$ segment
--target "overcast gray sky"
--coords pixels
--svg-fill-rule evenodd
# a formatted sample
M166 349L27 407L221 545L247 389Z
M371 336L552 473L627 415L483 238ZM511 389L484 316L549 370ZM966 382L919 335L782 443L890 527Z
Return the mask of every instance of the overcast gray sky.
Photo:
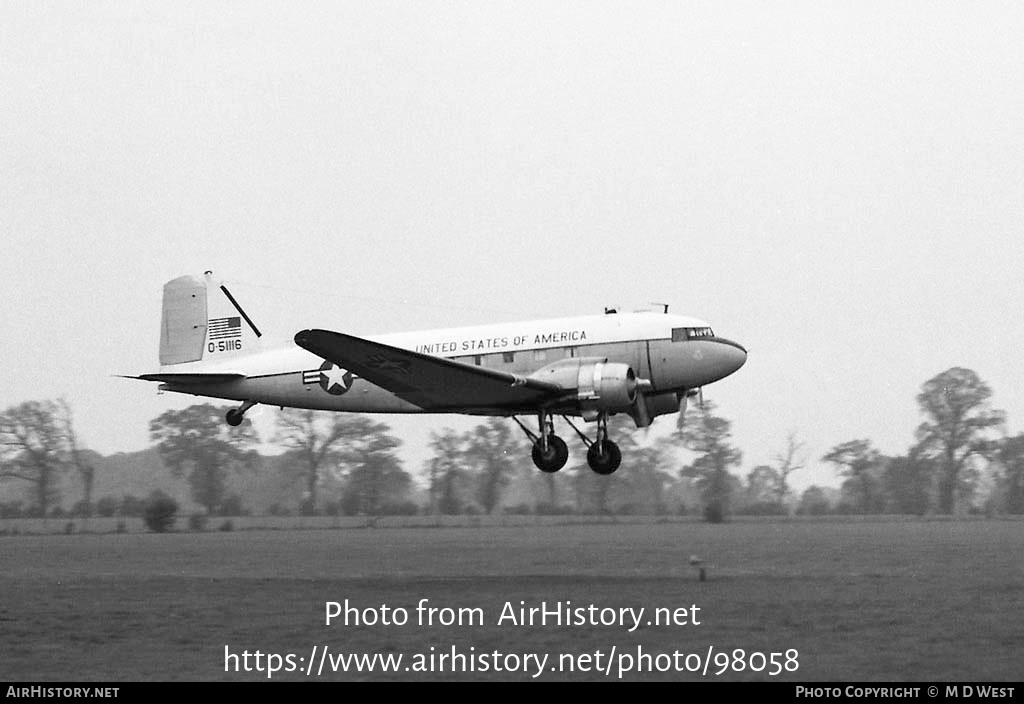
M885 453L905 452L920 420L915 397L924 381L953 365L973 368L994 389L993 405L1008 411L1010 433L1022 431L1024 396L1020 385L1024 291L1024 12L1017 2L516 2L217 3L0 2L0 406L63 395L72 403L84 442L103 453L144 448L151 417L195 399L155 393L154 386L110 377L156 369L162 283L173 277L214 269L262 327L284 338L309 325L359 334L598 312L607 304L671 303L672 311L701 317L751 351L745 368L705 391L732 424L747 470L781 448L792 429L806 442L810 461L798 484L826 483L832 475L818 459L838 442L867 436ZM395 420L414 458L430 429L468 424L434 416Z

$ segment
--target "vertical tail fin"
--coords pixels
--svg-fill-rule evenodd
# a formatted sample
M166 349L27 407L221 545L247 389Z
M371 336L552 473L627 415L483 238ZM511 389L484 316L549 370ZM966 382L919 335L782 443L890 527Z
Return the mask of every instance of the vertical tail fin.
M260 332L227 289L214 280L210 271L203 279L192 276L183 276L167 282L164 287L159 359L161 366L220 359L255 351L258 347Z
M207 286L198 278L191 276L182 276L164 284L159 361L161 366L202 360L206 333L207 309Z

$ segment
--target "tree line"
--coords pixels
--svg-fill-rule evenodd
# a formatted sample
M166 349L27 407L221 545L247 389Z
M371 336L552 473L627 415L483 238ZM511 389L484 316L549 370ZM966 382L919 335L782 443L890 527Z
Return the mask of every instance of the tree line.
M699 480L708 520L719 520L739 498L768 512L795 509L797 513L910 514L973 512L1024 514L1024 434L1005 436L1005 412L990 408L991 389L974 371L954 366L925 382L916 398L922 418L906 454L886 457L867 439L852 439L838 444L820 458L835 467L843 478L838 504L831 505L821 487L809 486L794 507L785 481L790 472L804 464L797 457L801 446L791 434L786 451L776 455L776 466L760 465L749 472L745 488L729 470L739 465L740 451L729 444L729 424L705 408L699 423L682 432L684 445L700 453L697 461L683 469ZM981 482L990 483L982 506L975 503Z
M506 418L487 418L466 433L445 429L431 433L428 458L417 483L396 454L401 443L387 424L361 415L284 408L277 415L271 443L284 450L278 461L282 490L298 488L301 498L291 509L276 503L269 511L314 514L375 515L403 513L457 514L472 513L700 513L709 521L722 521L730 514L953 513L966 507L1006 513L1024 513L1024 435L1004 436L1005 414L990 407L991 389L971 370L954 367L926 381L916 399L923 419L906 454L886 457L867 439L851 439L835 446L820 458L838 470L844 480L837 499L816 485L796 496L789 485L792 473L807 466L805 444L792 432L767 464L756 465L741 477L742 452L731 442L731 425L710 401L679 415L672 435L658 438L619 415L609 424L627 459L619 473L597 476L582 461L555 474L538 473L529 461L527 442ZM92 501L96 469L79 445L69 404L59 401L28 401L0 413L0 481L21 481L30 507L23 513L46 516L61 510L60 481L69 474L79 477L82 497L72 511L80 515L140 512L140 501L128 496L117 505L111 496ZM260 442L249 420L233 428L222 421L225 408L206 403L164 412L150 422L150 436L166 470L187 484L193 501L208 515L238 515L246 510L239 496L228 491L230 474L259 471L266 459L254 449ZM979 483L988 482L985 506L976 506Z

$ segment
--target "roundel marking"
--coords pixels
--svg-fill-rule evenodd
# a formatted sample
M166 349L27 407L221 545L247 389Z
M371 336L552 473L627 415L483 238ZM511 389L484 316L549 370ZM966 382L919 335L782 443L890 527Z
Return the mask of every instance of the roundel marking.
M320 368L319 383L322 389L328 393L334 395L341 395L347 392L350 388L352 384L352 374L347 370L341 368L329 361L325 361Z

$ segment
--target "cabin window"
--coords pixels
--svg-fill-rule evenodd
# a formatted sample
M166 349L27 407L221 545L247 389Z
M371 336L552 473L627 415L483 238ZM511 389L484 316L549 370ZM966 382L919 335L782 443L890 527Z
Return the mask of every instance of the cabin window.
M540 349L538 350L534 350L533 357L534 361L541 361L546 359L546 350Z
M704 338L709 337L713 337L714 333L710 327L682 327L682 328L672 328L672 340L673 342Z
M475 355L474 358L474 363L476 366L480 366L482 362L482 356L480 355Z
M503 362L508 363L514 363L514 352L503 352Z

